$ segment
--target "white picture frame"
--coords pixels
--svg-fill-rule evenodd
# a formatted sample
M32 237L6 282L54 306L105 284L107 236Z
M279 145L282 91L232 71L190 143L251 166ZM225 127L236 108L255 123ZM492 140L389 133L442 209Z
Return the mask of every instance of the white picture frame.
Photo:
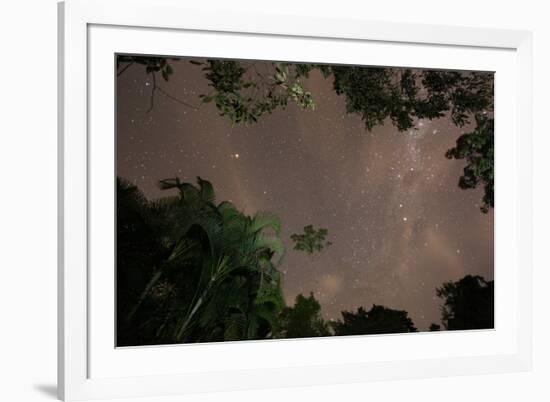
M530 370L532 358L531 323L531 246L532 242L531 171L531 36L530 32L411 24L371 22L360 19L328 20L294 15L248 14L237 11L218 15L199 6L189 9L179 0L70 0L59 4L59 246L58 393L63 400L155 396L184 393L353 382L361 381ZM114 276L109 243L114 243L110 218L112 189L96 187L97 178L111 175L114 131L114 54L118 52L190 56L232 57L357 63L366 62L354 49L369 48L370 64L493 70L496 74L496 178L495 243L496 329L492 331L455 331L451 333L347 337L336 339L308 339L120 349L115 348L113 333L114 296L98 297L112 293ZM193 370L182 363L182 355L196 366ZM506 186L499 186L499 177L506 178ZM270 356L261 363L257 356Z

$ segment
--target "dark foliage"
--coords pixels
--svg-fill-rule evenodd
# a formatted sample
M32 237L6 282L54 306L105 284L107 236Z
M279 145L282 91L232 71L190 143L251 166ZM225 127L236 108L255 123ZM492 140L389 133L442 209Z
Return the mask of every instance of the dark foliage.
M177 178L162 180L159 184L163 190L176 190L178 195L166 197L154 202L146 200L136 186L117 178L117 346L278 338L295 338L324 336L404 333L417 331L407 312L374 305L368 312L361 306L356 312L342 311L342 319L329 325L322 317L320 303L312 296L298 295L293 307L286 307L282 296L280 275L277 266L284 251L279 235L281 225L277 217L261 212L252 217L244 215L228 202L216 203L212 183L197 177L197 186L181 181ZM477 276L469 275L456 282L447 282L436 290L437 296L443 299L442 322L446 330L494 328L494 283ZM327 229L316 230L310 225L294 239L300 251L312 253L331 245L326 241ZM428 330L437 332L441 327L433 323Z
M441 330L441 326L438 324L433 323L431 324L430 325L429 330L430 332L439 331Z
M143 66L146 74L160 73L162 77L167 82L173 73L173 69L169 62L170 61L179 60L175 58L155 57L147 56L117 55L117 75L122 74L126 69L135 64Z
M493 119L486 117L494 112L494 93L493 74L487 73L426 70L418 70L407 68L396 68L286 63L277 62L263 63L263 70L254 62L210 60L190 62L201 67L212 91L198 96L203 103L213 103L221 115L227 117L234 123L250 124L258 121L260 117L293 102L304 109L313 109L315 105L312 94L304 88L303 80L314 70L319 70L324 78L332 77L334 91L346 98L346 112L360 115L368 131L389 121L400 131L413 129L418 119L436 119L448 115L456 126L463 127L474 117L476 125L473 132L459 137L456 146L447 152L447 158L466 159L467 165L458 185L464 189L476 188L481 183L485 191L481 212L487 212L494 204L493 174L494 142ZM159 57L118 55L117 70L119 75L134 63L145 66L146 73L153 76L151 107L157 86L154 74L160 72L165 81L174 72L167 59ZM170 95L175 100L185 105L191 105Z
M494 328L494 282L486 280L479 276L474 276L468 275L458 281L444 283L441 288L436 289L436 295L444 300L444 304L442 307L442 322L446 329L451 330L486 329Z
M280 318L281 322L281 328L278 336L284 338L296 338L326 336L331 335L328 324L321 318L321 306L311 293L307 298L300 294L296 298L294 306L285 308L282 313Z
M272 63L273 71L260 72L254 63L245 68L241 62L225 60L207 60L203 62L191 61L192 64L201 66L212 90L209 94L203 94L199 95L203 103L214 103L221 116L226 116L234 123L240 123L247 124L257 122L262 115L271 113L278 108L285 108L291 100L304 109L314 107L311 94L302 87L302 77L297 66L285 63Z
M362 307L358 308L357 312L342 311L342 320L335 321L332 326L336 335L352 335L375 334L405 333L418 331L409 317L407 311L395 310L378 305L373 305L371 309L367 311Z
M294 250L301 251L305 252L306 254L311 255L316 252L320 252L332 245L332 243L325 238L328 236L328 230L325 228L314 229L313 225L308 225L304 227L304 234L292 234L291 239L294 243Z
M147 201L136 187L122 180L117 181L117 346L188 342L200 342L268 338L277 326L278 315L284 306L276 263L283 251L282 244L277 235L280 225L276 217L265 214L248 217L239 212L228 201L216 205L212 184L198 177L198 187L180 182L177 178L160 181L162 189L178 189L179 196L164 198L156 202Z
M464 159L468 162L464 169L464 173L459 180L459 187L463 189L476 188L479 183L483 184L485 191L483 199L483 204L480 208L482 212L488 212L490 208L494 207L494 119L483 115L476 115L476 126L473 132L461 135L458 139L455 147L447 151L446 157L450 159Z

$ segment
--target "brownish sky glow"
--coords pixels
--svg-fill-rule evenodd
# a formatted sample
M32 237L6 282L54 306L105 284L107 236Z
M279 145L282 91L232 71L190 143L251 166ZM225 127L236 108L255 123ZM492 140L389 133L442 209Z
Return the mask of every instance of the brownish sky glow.
M304 111L292 105L285 110L261 118L259 123L248 127L232 126L228 118L220 117L212 104L204 104L197 110L178 103L157 91L154 109L148 112L152 82L141 66L132 66L117 79L117 174L136 183L150 199L168 194L158 189L157 180L176 176L193 183L197 175L214 183L218 201L230 200L249 215L260 210L276 213L283 221L282 235L287 251L280 269L284 274L284 295L289 304L298 293L315 293L327 318L339 318L339 311L364 306L369 309L373 303L408 311L417 327L422 330L440 319L439 302L435 295L435 288L447 280L456 280L469 273L493 279L493 213L483 214L479 211L482 190L462 190L456 185L465 162L445 159L444 155L461 133L445 118L433 122L420 120L416 130L400 133L389 123L368 133L358 116L345 114L344 98L334 94L330 82L314 72L305 85L313 94L317 106L315 111ZM173 62L174 72L169 81L160 84L167 93L198 106L197 94L209 92L199 67L185 61ZM301 231L308 224L327 228L332 246L321 254L310 257L292 250L290 234Z

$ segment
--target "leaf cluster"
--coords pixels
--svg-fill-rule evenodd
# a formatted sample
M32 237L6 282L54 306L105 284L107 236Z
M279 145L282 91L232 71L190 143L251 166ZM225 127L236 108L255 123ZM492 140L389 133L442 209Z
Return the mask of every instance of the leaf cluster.
M263 63L264 69L259 69L256 62L249 62L229 60L192 60L191 64L201 66L212 92L198 95L203 103L213 103L221 116L228 117L233 124L253 124L263 116L294 103L304 109L313 109L315 105L312 94L304 88L304 82L314 70L319 71L324 78L332 77L334 92L345 97L347 113L360 115L368 131L389 121L400 131L414 129L419 119L437 119L447 115L458 128L471 123L471 119L475 118L476 127L473 132L458 139L456 146L447 152L447 158L466 159L467 165L459 181L459 186L464 189L475 188L481 183L484 187L482 211L486 212L494 206L494 168L492 160L494 153L494 125L482 116L492 116L494 108L494 82L492 73L460 71L422 70L407 68L374 67L273 62ZM159 57L118 55L117 68L121 73L125 66L135 63L145 66L146 74L160 73L166 82L173 71L168 59Z
M280 330L276 337L285 338L297 338L327 336L332 335L328 323L321 317L321 305L315 298L311 292L308 298L300 294L296 297L294 306L285 308L282 312L280 318Z
M240 213L229 201L216 204L214 189L210 182L197 177L197 186L181 181L177 178L161 180L160 187L165 190L176 190L178 194L153 201L146 200L136 187L122 180L117 180L117 206L119 213L117 220L117 311L118 345L126 345L212 341L267 338L278 328L278 316L284 306L277 264L285 250L278 236L280 232L280 220L275 216L263 212L250 217Z
M356 312L342 311L342 319L331 324L336 335L355 335L417 332L417 330L407 312L405 311L391 309L380 305L373 305L369 312L362 307L359 307Z
M132 64L136 64L141 65L145 67L145 73L148 74L160 73L162 77L165 81L169 81L170 76L173 74L173 68L168 61L180 60L177 58L172 58L143 56L119 55L117 57L117 71L121 71L121 66L128 66Z
M325 238L328 236L328 230L325 228L314 229L313 225L308 225L303 228L304 232L303 234L292 234L290 238L294 243L294 250L301 251L305 252L306 254L311 255L316 252L320 252L329 247L332 243Z
M442 307L442 318L443 324L447 330L486 329L494 328L494 282L486 280L479 276L468 275L455 282L446 282L441 287L436 289L436 295L445 301Z
M300 74L292 69L292 65L287 63L273 63L273 69L262 73L255 69L253 74L249 70L254 68L253 64L246 69L241 62L224 60L207 60L203 62L192 61L192 63L201 66L212 90L210 94L201 94L200 97L203 103L213 102L221 116L227 116L235 125L240 123L247 124L257 122L262 115L271 113L279 108L284 108L292 101L303 109L314 108L314 104L311 94L303 86Z
M484 187L483 205L480 208L482 212L487 213L490 208L494 207L494 118L479 113L476 117L476 125L473 131L462 135L457 139L456 146L450 149L446 153L446 157L450 159L464 159L467 163L460 178L458 183L460 188L465 189L476 188L478 184L482 183Z

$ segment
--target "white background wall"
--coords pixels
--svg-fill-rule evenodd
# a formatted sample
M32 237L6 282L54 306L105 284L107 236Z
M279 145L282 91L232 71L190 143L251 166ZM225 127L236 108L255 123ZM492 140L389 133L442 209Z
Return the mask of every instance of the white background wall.
M56 0L21 0L2 3L0 28L0 181L0 400L34 402L54 399L56 378L56 87ZM549 204L549 167L550 129L548 93L550 89L550 14L543 0L504 1L462 0L457 1L425 0L358 1L344 0L326 2L318 1L255 0L248 7L283 13L290 8L301 14L334 17L354 16L369 19L533 30L535 43L534 93L535 169L535 285L534 289L535 345L535 364L533 372L507 375L450 378L246 392L154 399L160 401L263 401L300 400L325 401L346 400L395 401L399 400L426 401L482 401L550 401L550 347L548 342L550 331L550 265L545 252L548 248ZM237 2L208 0L213 12L221 12Z

